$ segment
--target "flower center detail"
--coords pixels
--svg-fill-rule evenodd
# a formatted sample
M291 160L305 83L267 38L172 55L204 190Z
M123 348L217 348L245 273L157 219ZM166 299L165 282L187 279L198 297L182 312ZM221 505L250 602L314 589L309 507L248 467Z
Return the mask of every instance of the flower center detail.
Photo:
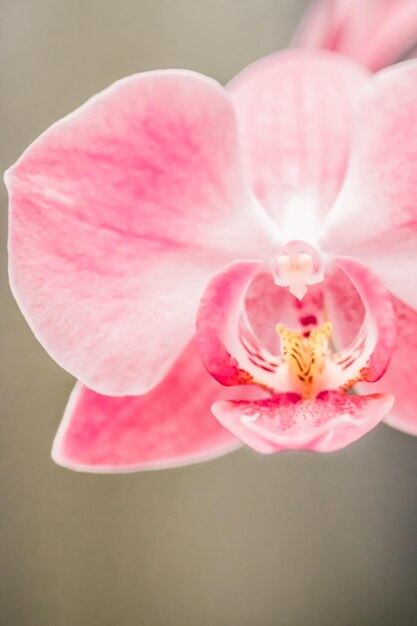
M273 261L273 270L274 280L277 285L289 288L290 291L297 299L302 300L307 291L307 286L315 284L323 280L323 272L321 256L315 248L306 242L293 240L287 243L276 256Z
M317 380L324 371L328 354L328 345L332 330L332 326L331 322L327 322L320 327L313 329L308 337L304 337L301 333L290 330L281 324L277 324L276 329L281 341L281 355L287 365L289 374L294 386L294 391L296 391L305 398L311 398L316 395L317 385Z

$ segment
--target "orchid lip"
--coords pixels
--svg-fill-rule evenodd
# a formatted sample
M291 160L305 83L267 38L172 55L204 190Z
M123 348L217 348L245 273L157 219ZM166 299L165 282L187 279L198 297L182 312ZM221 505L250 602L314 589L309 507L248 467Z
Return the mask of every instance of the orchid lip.
M344 393L359 381L376 381L386 369L395 336L394 314L389 296L377 278L363 265L348 258L338 257L334 265L348 277L361 300L364 308L362 321L347 346L335 351L329 341L334 323L337 338L338 319L325 307L320 286L311 290L305 303L293 303L293 313L286 312L286 304L275 303L278 308L269 309L265 304L254 305L258 294L257 288L248 295L252 284L262 275L268 275L272 268L260 262L240 262L232 265L212 280L202 300L197 323L197 335L200 354L208 370L218 381L227 386L240 385L254 385L270 395L283 394L295 394L300 401L316 400L322 392ZM271 332L260 330L259 317L265 316L264 321L277 327L279 343L272 337ZM293 243L292 250L300 250L300 244ZM269 288L273 288L273 277L270 273ZM253 315L253 305L258 313L258 320ZM267 289L268 281L262 283L262 289ZM281 289L284 301L286 289ZM292 302L288 292L288 305Z

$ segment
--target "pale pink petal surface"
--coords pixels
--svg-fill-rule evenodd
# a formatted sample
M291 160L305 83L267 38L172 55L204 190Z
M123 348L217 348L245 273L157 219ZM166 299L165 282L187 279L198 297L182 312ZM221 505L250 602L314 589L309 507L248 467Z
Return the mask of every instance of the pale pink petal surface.
M78 383L70 399L65 416L54 443L53 458L59 464L73 469L85 471L132 471L165 467L201 461L226 453L238 447L239 442L230 432L219 424L210 411L211 404L220 398L232 397L230 391L223 388L210 377L203 367L192 342L186 349L163 381L151 391L141 396L115 397L100 395Z
M342 53L362 63L374 71L410 56L415 56L415 49L417 45L417 3L413 0L318 0L312 3L300 25L293 42L296 46L325 49Z
M417 264L417 179L416 175L417 161L417 63L408 62L384 71L374 77L365 91L358 116L357 132L347 177L339 198L324 224L320 239L325 249L332 254L342 253L362 260L382 279L386 287L397 297L413 307L417 307L417 285L415 271Z
M330 207L338 192L344 176L349 155L354 108L359 93L367 80L367 73L362 67L343 57L319 51L292 50L266 57L255 63L234 78L228 86L238 112L245 153L250 169L253 188L260 200L277 222L284 240L299 239L309 240L317 230L320 220Z
M220 422L245 443L261 453L269 453L292 449L313 450L323 452L331 452L345 447L360 438L376 426L390 410L394 400L393 396L380 394L365 396L352 396L334 391L322 393L316 400L302 400L294 394L282 394L266 399L251 402L239 401L226 401L214 403L213 412Z
M6 175L10 198L10 275L13 292L38 339L58 363L98 392L120 395L142 393L160 381L193 334L193 323L199 298L209 277L235 257L260 257L274 249L276 236L265 212L254 202L241 161L234 108L226 91L212 80L187 71L161 71L123 79L56 124L32 144Z

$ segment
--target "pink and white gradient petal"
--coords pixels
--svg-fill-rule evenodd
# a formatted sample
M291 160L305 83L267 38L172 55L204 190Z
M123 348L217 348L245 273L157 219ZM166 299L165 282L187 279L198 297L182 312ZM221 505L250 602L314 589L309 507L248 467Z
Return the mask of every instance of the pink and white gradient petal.
M13 292L34 333L55 360L93 390L113 395L142 394L160 381L191 338L198 301L210 276L236 257L261 257L275 249L276 232L266 213L257 204L247 183L240 153L236 116L230 96L217 82L192 72L168 70L133 76L120 81L53 126L35 141L5 176L10 196L10 276Z
M249 165L253 187L258 197L278 224L284 240L300 239L311 242L323 217L333 203L345 174L350 147L354 108L358 95L369 76L362 67L339 55L332 55L325 51L290 50L261 59L236 76L228 86L238 112L245 154Z
M393 396L381 394L362 396L352 396L335 391L325 391L313 400L303 400L295 394L282 394L256 401L224 401L215 403L212 408L214 414L223 426L227 428L245 443L261 453L266 454L286 450L312 450L322 452L332 452L343 448L357 440L375 427L391 409L394 401Z
M417 61L410 61L378 73L369 83L364 92L358 116L357 131L346 181L332 211L324 222L320 238L322 246L331 254L345 254L359 259L369 266L383 281L387 288L397 297L413 308L417 308L417 293L415 275L417 263L417 110L416 106L417 90Z
M394 303L397 319L397 340L391 361L384 376L376 383L371 385L366 384L360 385L360 391L366 393L370 391L392 391L396 397L396 401L393 410L387 418L386 423L409 434L417 435L417 313L395 298Z
M162 383L146 394L139 396L115 397L100 395L79 383L75 387L54 443L52 455L56 463L75 470L93 472L123 472L170 467L208 460L236 449L241 444L229 431L221 426L210 412L210 406L216 399L230 397L231 390L222 387L209 376L202 365L192 341Z
M415 56L415 49L417 45L417 3L413 0L316 0L307 11L298 29L293 41L293 45L316 49L325 49L342 53L363 64L374 72L409 56Z

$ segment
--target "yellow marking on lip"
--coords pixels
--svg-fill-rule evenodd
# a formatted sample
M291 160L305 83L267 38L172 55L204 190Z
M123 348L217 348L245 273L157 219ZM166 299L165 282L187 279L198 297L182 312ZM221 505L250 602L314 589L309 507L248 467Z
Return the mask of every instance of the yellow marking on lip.
M304 337L301 333L288 329L281 324L277 324L276 329L281 341L281 354L287 365L290 374L296 381L301 393L306 398L314 396L314 383L317 376L323 372L325 368L329 341L332 331L332 324L328 321L320 327L312 330L308 337Z

